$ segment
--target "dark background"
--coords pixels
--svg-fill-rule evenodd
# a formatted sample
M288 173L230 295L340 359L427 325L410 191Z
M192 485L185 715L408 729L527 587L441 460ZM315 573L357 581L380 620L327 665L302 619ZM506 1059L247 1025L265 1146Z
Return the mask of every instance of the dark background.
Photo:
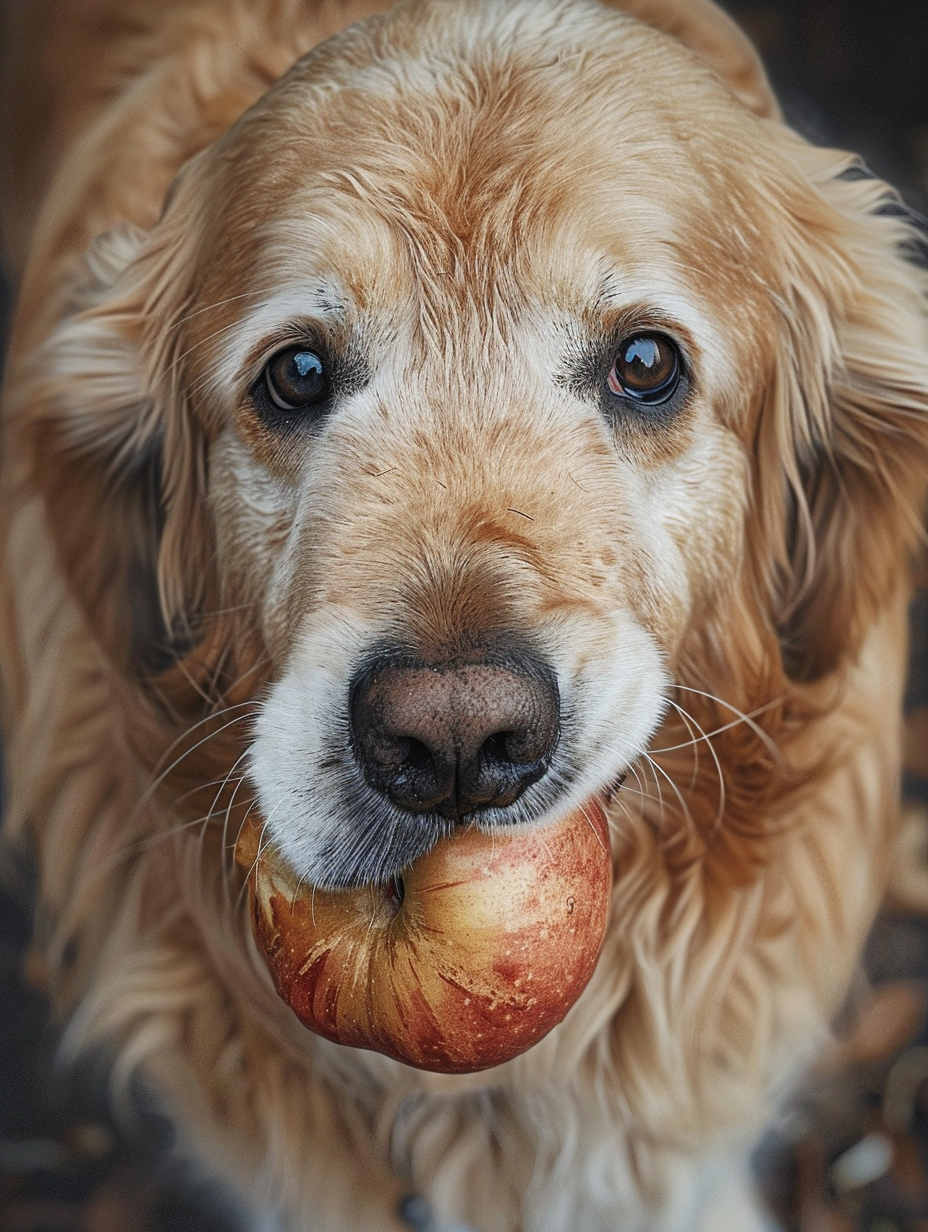
M733 0L723 6L736 17L760 49L790 122L816 143L836 145L862 153L870 168L900 187L909 203L924 213L928 204L928 3L924 0L782 0L768 3Z
M140 1094L132 1123L116 1125L107 1109L100 1067L65 1077L53 1074L54 1035L28 959L28 870L20 870L0 896L0 1232L237 1232L240 1222L203 1180L170 1158L171 1130ZM875 992L861 995L847 1017L844 1052L759 1153L758 1168L767 1193L789 1232L928 1232L928 928L921 913L910 906L884 914L871 939L867 966ZM732 0L727 5L761 50L789 121L811 140L858 151L874 172L898 186L911 207L928 214L928 0L773 0L769 3ZM920 595L913 608L913 660L909 701L908 794L928 801L928 599ZM891 1103L901 1075L912 1075L903 1113ZM0 323L8 310L8 292L0 285Z

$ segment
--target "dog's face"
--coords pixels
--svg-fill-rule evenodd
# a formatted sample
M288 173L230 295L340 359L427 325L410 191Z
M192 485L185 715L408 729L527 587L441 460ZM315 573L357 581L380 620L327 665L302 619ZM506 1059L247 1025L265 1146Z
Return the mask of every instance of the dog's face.
M810 464L837 352L825 302L826 208L758 119L673 39L595 3L411 4L316 49L178 180L161 223L120 277L146 285L136 339L156 402L171 402L156 430L161 451L200 442L201 503L210 510L210 553L194 552L218 611L247 610L266 655L266 681L247 766L269 834L300 876L320 886L381 881L403 868L460 818L487 827L552 820L617 781L645 750L667 706L672 677L696 652L724 661L728 645L706 646L737 610L744 656L777 637L779 613L763 605L782 580L805 462ZM175 461L168 466L167 533L177 572L185 544L180 491L197 467ZM788 407L790 373L814 351L806 388ZM781 451L770 474L758 471L766 447ZM803 318L792 290L804 279L809 289Z
M443 12L371 63L362 37L309 60L221 145L224 164L206 195L222 219L204 235L203 278L185 348L201 412L217 422L209 463L222 576L237 576L260 615L275 674L258 720L249 768L270 833L298 872L315 884L381 880L410 862L459 817L487 827L553 818L607 787L643 752L666 704L669 673L693 611L730 586L739 560L748 464L736 421L746 370L718 292L734 275L737 257L721 242L710 269L693 272L696 231L710 223L723 242L726 234L702 204L704 146L691 150L660 103L642 109L638 85L655 33L583 7L555 33L565 62L543 65L554 34L548 6L521 7L518 35L486 16L465 61L462 13ZM321 97L317 82L342 76L338 96Z

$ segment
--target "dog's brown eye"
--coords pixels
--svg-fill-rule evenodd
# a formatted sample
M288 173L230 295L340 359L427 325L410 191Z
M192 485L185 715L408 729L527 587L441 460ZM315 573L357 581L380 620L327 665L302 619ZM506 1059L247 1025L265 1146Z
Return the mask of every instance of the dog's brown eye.
M611 393L650 405L662 403L670 399L679 385L681 374L681 363L678 349L669 339L659 334L641 333L622 340L617 357L608 375L607 382Z
M329 391L329 382L322 359L315 353L305 348L292 347L275 355L266 366L264 376L267 392L274 406L281 411L297 411L316 405L326 397Z

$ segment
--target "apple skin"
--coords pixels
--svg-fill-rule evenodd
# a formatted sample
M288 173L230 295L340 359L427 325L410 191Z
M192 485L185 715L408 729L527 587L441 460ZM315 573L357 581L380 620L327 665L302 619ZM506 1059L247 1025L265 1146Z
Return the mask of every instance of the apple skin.
M260 850L260 830L249 823L236 848L236 860L249 871L254 931L279 993L307 1028L335 1042L380 1052L414 1067L441 1073L470 1073L496 1066L524 1052L558 1024L580 995L593 973L606 929L612 885L612 868L606 815L595 799L550 827L485 834L472 827L453 834L403 873L403 900L383 887L331 891L296 885L292 873L267 850Z

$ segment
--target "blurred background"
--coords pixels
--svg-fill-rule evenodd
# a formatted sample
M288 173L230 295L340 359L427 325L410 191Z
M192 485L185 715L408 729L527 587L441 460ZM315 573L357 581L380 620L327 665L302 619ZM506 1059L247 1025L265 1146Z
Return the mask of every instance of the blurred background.
M786 1232L928 1232L928 895L916 878L908 889L903 875L897 896L873 929L865 972L849 1003L836 1049L757 1155L758 1174L773 1210ZM26 869L17 888L0 889L0 1232L239 1232L241 1221L205 1179L171 1157L172 1129L140 1095L131 1122L116 1124L106 1106L102 1065L67 1075L54 1073L54 1036L28 955L29 923L21 889L29 885ZM913 210L928 214L928 0L730 0L726 5L761 50L790 122L813 141L858 151L875 173L895 184ZM928 584L913 606L906 793L911 806L910 838L913 868L924 832L922 811L928 802ZM9 310L9 293L0 285L0 327Z
M912 207L925 213L928 208L928 3L924 0L768 0L723 0L723 6L736 18L759 48L790 122L813 141L858 151L875 172L895 184Z

